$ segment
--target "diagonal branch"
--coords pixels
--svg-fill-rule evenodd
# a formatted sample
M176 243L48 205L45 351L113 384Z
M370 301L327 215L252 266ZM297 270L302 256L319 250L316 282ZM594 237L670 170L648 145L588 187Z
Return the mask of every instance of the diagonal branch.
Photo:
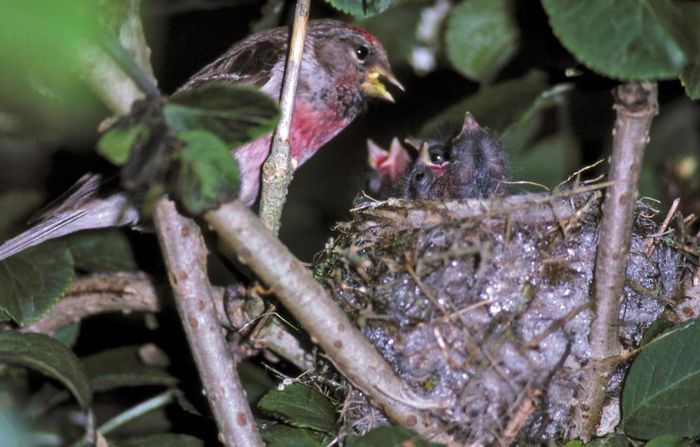
M631 82L617 87L614 91L617 116L613 133L614 137L610 173L611 184L606 193L600 230L593 285L593 306L594 314L590 333L591 367L584 372L572 423L574 436L586 441L595 435L604 403L609 378L617 364L606 360L620 354L618 315L623 292L630 238L637 195L637 187L645 148L649 140L649 130L653 117L658 113L657 88L655 82Z
M437 408L437 404L420 398L413 393L394 372L386 361L353 324L321 285L315 281L311 274L271 232L262 227L256 216L240 202L233 202L205 214L205 220L220 237L223 243L238 255L238 260L249 266L263 282L267 284L284 305L304 327L314 342L321 346L341 372L358 388L371 398L373 403L384 411L394 423L413 430L435 441L448 443L452 441L435 420L422 413L420 408Z

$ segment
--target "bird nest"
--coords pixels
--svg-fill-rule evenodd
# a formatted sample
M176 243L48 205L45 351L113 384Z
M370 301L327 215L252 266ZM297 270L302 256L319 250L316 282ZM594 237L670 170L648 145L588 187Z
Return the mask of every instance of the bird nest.
M354 210L350 221L337 225L337 235L315 260L315 275L329 287L335 298L406 383L422 395L440 404L432 412L456 439L467 444L488 444L516 439L531 445L566 437L582 369L590 360L591 293L600 214L601 193L589 190L448 202L418 202L394 200L370 204ZM624 348L638 347L645 330L659 317L678 319L672 311L684 302L683 286L694 260L682 250L682 223L674 233L661 238L650 208L640 202L636 212L620 312L619 335ZM364 431L386 422L355 392L346 411L347 422L356 430ZM614 422L615 402L626 367L622 363L608 385Z

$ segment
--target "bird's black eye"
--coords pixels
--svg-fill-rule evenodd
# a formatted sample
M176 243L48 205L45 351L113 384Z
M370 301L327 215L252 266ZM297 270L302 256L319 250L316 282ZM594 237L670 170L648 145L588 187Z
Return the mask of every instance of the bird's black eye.
M367 57L369 51L367 47L363 45L356 47L355 53L357 57L360 61L364 61Z

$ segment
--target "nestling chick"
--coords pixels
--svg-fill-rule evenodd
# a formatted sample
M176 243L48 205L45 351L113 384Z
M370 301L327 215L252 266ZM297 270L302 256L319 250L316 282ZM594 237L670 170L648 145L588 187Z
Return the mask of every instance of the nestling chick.
M372 157L372 153L378 153L377 148L370 145L370 166L373 170L368 185L368 193L373 197L380 199L392 197L417 200L444 200L474 198L486 198L507 193L507 188L502 183L505 179L505 165L502 146L493 133L479 125L471 114L467 112L462 128L458 135L447 143L431 139L425 140L409 139L407 143L419 150L418 158L410 165L402 161L407 153L398 142L393 142L390 152L383 151L384 157L380 163L373 162L379 157Z

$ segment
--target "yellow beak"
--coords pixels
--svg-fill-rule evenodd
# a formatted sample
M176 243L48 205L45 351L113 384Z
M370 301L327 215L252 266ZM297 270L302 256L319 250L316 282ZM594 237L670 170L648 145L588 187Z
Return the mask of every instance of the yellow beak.
M404 92L404 88L401 84L390 71L380 66L374 65L369 68L365 81L361 85L361 89L368 95L390 102L395 102L393 96L388 91L382 80L386 80Z

